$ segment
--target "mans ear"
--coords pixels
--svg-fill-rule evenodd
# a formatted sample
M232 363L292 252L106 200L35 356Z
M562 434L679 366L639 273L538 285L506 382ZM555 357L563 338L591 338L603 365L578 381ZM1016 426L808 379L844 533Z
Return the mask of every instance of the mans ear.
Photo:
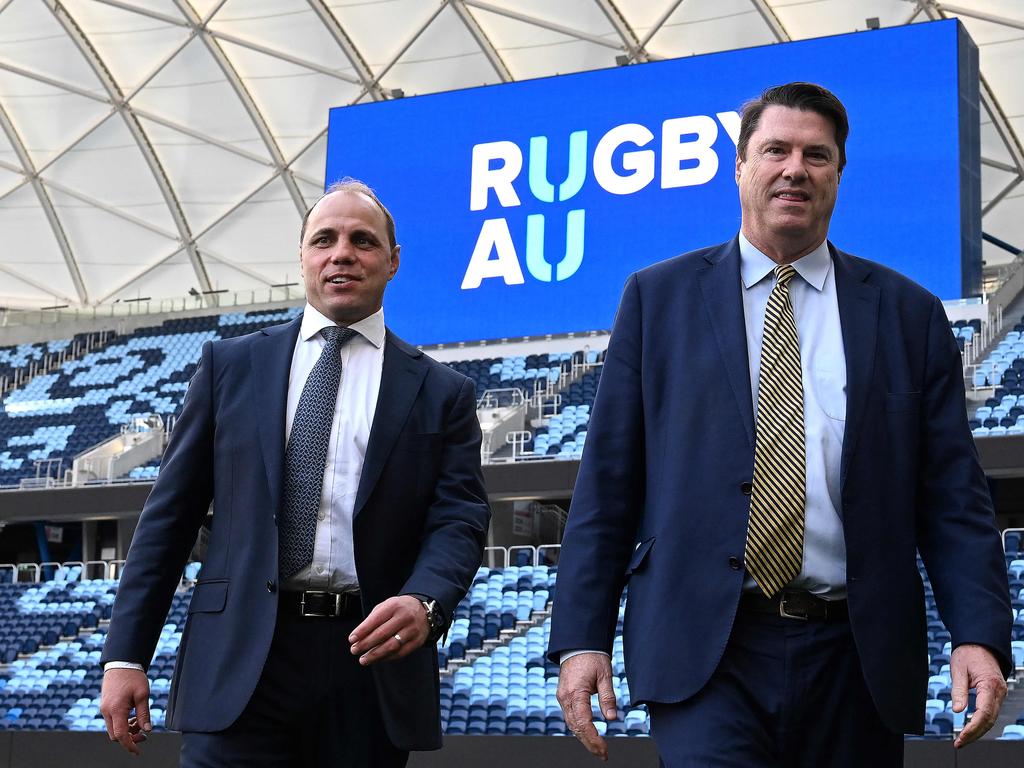
M394 277L398 270L400 263L400 256L401 246L397 244L392 250L390 260L390 271L388 279L389 281Z

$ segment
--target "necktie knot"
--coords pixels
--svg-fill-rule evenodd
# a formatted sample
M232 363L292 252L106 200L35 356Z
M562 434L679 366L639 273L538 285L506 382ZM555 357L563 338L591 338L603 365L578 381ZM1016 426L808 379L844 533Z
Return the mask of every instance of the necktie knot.
M793 277L797 274L795 268L791 265L788 264L784 265L779 265L774 268L776 274L778 286L786 286Z
M327 346L332 346L339 349L355 336L358 332L346 327L332 326L327 326L321 329L321 333L326 342Z

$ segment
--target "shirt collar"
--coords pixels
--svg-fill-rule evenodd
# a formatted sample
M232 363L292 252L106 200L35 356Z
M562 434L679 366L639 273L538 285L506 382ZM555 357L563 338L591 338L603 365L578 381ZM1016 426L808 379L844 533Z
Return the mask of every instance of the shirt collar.
M366 339L378 349L383 345L385 338L385 329L383 307L374 313L348 326ZM325 316L308 302L304 309L300 330L300 336L303 341L307 341L320 332L323 328L337 324Z
M739 237L741 279L746 289L753 287L773 271L777 264L759 250L740 232ZM831 268L831 255L828 248L827 239L816 248L791 264L803 280L818 290L823 290L827 276Z

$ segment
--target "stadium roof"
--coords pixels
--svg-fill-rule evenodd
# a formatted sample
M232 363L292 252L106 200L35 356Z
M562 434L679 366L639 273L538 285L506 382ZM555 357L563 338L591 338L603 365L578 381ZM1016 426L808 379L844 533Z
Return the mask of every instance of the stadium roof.
M248 290L297 281L297 232L300 215L324 187L326 112L332 106L509 81L867 29L869 17L885 27L948 17L960 18L981 50L984 231L1020 247L1024 238L1024 149L1024 14L1019 0L961 0L957 5L920 0L266 0L0 0L0 305L11 307L85 306L214 290ZM1011 256L985 243L988 263L1006 262Z

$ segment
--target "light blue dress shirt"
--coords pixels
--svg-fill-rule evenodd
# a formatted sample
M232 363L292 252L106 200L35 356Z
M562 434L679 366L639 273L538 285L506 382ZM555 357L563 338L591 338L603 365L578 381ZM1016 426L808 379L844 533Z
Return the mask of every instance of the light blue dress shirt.
M805 539L802 570L790 585L832 599L846 599L846 550L840 510L840 466L846 414L846 363L832 260L826 240L816 249L792 264L797 273L790 283L790 295L799 337L804 403L806 471ZM767 301L776 281L773 272L776 264L751 244L741 233L739 237L741 282L752 402L756 419L759 369ZM744 588L756 591L754 580L748 577Z
M806 471L805 536L802 569L790 586L833 600L846 599L846 559L845 540L840 515L840 466L846 414L846 363L831 254L825 241L817 248L792 264L798 275L790 281L790 294L799 338L804 396ZM776 282L773 271L777 265L739 233L740 273L753 413L756 420L758 384L765 313L769 296ZM605 651L582 649L562 652L560 663L580 653ZM743 587L746 591L759 592L754 580L748 576Z

